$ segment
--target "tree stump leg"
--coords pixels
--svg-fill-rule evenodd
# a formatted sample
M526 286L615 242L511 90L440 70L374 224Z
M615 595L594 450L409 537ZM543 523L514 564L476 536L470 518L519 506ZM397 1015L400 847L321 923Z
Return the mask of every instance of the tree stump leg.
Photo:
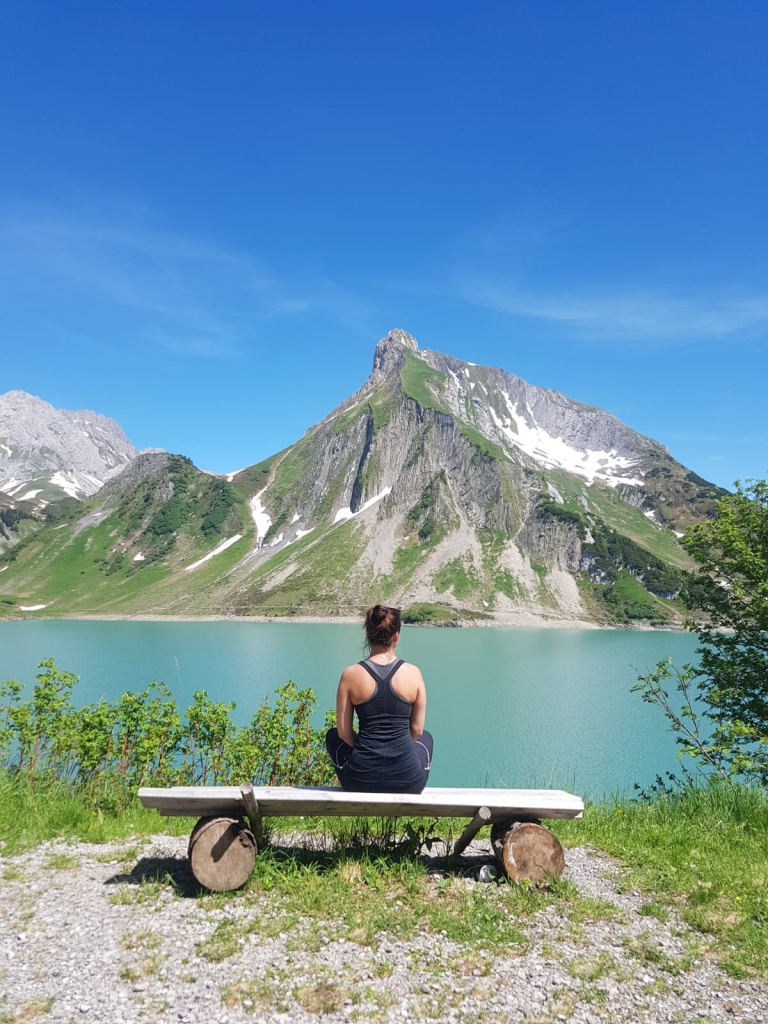
M213 891L231 891L245 884L255 865L257 846L254 836L239 819L228 817L205 817L198 821L190 837L188 852L191 869L197 881L203 886Z
M562 845L554 834L537 820L509 820L495 823L492 827L491 840L493 850L500 867L511 881L527 879L535 883L545 882L548 877L560 877L565 867L565 857Z

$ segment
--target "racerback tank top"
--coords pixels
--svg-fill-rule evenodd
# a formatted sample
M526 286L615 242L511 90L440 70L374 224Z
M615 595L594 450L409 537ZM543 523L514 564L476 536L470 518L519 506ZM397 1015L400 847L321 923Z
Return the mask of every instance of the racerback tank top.
M394 691L391 681L403 662L400 658L390 665L381 665L366 659L359 663L374 679L376 687L371 697L355 706L359 725L358 737L345 769L345 788L368 792L407 792L417 787L415 791L420 792L424 784L424 769L415 752L410 730L410 718L413 705Z

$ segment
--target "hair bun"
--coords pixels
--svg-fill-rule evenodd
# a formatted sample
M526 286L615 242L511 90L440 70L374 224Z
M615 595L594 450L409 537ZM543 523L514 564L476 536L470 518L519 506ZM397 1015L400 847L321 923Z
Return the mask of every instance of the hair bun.
M377 604L366 611L364 625L367 641L370 646L390 646L394 637L401 630L401 614L400 609Z

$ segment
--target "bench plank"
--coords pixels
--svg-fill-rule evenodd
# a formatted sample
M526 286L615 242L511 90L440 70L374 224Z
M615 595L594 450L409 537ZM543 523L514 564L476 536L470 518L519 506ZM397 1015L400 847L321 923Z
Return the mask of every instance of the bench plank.
M507 789L427 788L420 794L389 794L349 793L337 787L267 787L253 787L253 796L263 817L285 817L309 815L330 816L417 816L460 817L475 816L481 807L488 807L494 819L517 815L551 819L568 819L582 817L584 802L578 797L561 790ZM247 813L240 787L233 786L203 787L140 788L138 797L145 807L157 809L163 816L243 815Z

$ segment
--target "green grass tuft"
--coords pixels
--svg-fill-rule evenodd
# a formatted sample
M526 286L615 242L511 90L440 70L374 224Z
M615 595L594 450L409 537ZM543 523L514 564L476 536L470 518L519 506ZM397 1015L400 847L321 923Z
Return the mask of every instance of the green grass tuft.
M423 602L414 604L405 609L402 614L402 621L406 624L429 625L445 625L454 624L457 618L456 611L443 605Z
M408 397L418 402L422 407L448 413L448 408L440 396L448 379L443 374L435 370L409 350L404 350L405 359L401 374L401 382L404 394Z
M723 966L736 977L768 972L768 794L748 786L726 785L689 789L676 796L662 796L650 802L619 801L586 807L583 822L553 823L552 827L567 845L589 843L621 859L629 870L625 885L640 889L649 898L641 912L658 918L673 907L691 927L709 937Z

